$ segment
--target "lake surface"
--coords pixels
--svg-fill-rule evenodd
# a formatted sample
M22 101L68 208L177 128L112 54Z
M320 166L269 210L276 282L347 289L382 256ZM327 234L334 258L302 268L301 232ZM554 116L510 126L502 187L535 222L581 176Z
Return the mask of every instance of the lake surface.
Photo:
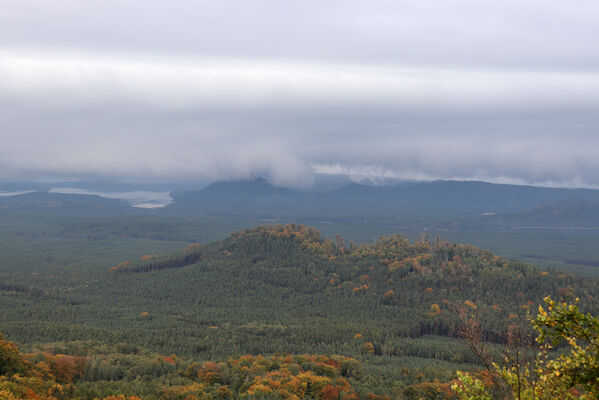
M20 195L34 192L34 190L26 190L24 191L0 191L0 197L4 197Z
M168 191L141 191L119 192L107 192L76 188L61 187L57 188L51 188L48 192L55 193L71 194L94 195L111 199L119 199L127 201L130 205L134 207L151 209L164 207L171 203L173 199Z

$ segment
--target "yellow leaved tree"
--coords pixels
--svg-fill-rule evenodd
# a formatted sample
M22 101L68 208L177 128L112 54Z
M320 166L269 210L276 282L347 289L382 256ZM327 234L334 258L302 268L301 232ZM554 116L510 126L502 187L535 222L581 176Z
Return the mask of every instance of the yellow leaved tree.
M582 313L576 304L555 301L547 296L544 300L546 307L540 306L536 317L531 322L538 335L536 339L536 356L530 362L519 359L507 359L503 366L496 363L488 363L490 369L500 381L506 392L507 398L522 400L538 400L599 399L599 319L589 314ZM489 390L480 379L465 373L458 373L458 382L451 387L460 400L490 400L494 398ZM553 351L559 346L565 346L566 350L557 355Z

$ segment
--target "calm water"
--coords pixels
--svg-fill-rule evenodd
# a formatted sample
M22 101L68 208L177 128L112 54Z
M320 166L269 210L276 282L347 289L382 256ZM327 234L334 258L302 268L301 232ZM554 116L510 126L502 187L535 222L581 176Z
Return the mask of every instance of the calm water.
M173 200L168 191L161 192L155 191L141 191L119 192L105 192L74 188L63 187L61 188L51 188L49 192L54 193L74 194L93 195L97 195L101 197L112 199L119 199L127 201L131 206L141 208L159 208L164 207L171 203Z

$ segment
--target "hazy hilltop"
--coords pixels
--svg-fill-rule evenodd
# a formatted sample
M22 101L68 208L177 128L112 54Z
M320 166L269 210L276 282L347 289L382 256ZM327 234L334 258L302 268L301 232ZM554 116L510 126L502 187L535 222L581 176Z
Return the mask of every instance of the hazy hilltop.
M165 211L201 212L220 215L246 215L279 216L284 214L290 218L297 210L292 208L299 205L298 203L310 197L309 194L282 187L277 187L269 183L264 179L260 178L252 181L215 182L198 191L178 192L172 194L174 201Z

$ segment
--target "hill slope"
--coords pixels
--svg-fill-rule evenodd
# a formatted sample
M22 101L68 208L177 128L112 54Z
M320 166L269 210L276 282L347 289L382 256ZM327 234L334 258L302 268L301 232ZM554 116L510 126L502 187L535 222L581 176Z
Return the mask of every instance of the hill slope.
M223 241L204 246L194 246L179 254L118 266L112 269L131 290L139 290L147 296L164 297L169 287L176 286L177 291L168 295L168 299L176 303L206 303L229 310L247 310L259 318L268 318L278 322L318 317L357 322L372 325L391 325L397 336L417 337L427 334L455 336L459 323L456 312L466 304L480 313L487 326L486 336L499 341L510 314L519 312L522 306L531 307L549 293L557 298L577 296L584 299L588 307L598 307L594 296L599 293L597 281L584 281L562 273L547 273L533 266L494 256L491 252L466 245L454 244L439 240L424 240L411 243L400 235L384 236L372 245L345 245L340 237L336 242L322 238L316 229L300 225L277 225L258 227L235 233ZM145 278L136 275L141 272L152 272Z

